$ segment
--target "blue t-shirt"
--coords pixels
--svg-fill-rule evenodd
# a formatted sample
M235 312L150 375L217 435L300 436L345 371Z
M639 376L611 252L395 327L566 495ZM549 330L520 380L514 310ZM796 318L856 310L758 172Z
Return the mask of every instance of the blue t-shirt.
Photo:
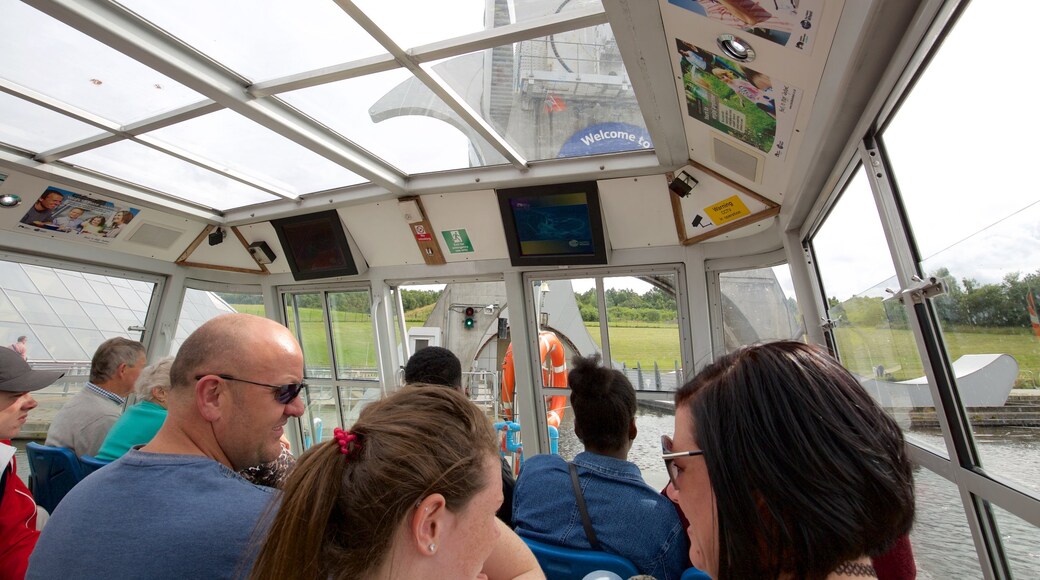
M198 456L148 453L133 449L120 459L96 471L74 487L58 506L46 524L30 560L26 579L85 578L109 579L126 578L183 579L188 578L231 578L240 572L248 573L252 562L242 563L244 552L253 558L258 550L250 544L257 521L277 495L274 489L250 484L229 468L211 459Z
M663 580L678 579L688 565L688 540L675 508L671 501L645 483L637 466L631 462L583 451L574 460L593 529L603 550L630 559L641 573ZM513 498L513 517L516 531L520 536L550 544L585 550L592 549L585 532L571 481L567 461L556 455L538 455L526 460L517 480Z

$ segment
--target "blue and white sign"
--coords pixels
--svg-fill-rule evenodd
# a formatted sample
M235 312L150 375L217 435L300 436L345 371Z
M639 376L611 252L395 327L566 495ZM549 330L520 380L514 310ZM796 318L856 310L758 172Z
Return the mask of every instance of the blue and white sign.
M620 152L652 148L653 144L645 128L625 123L614 122L593 125L576 132L563 144L557 157L561 158Z

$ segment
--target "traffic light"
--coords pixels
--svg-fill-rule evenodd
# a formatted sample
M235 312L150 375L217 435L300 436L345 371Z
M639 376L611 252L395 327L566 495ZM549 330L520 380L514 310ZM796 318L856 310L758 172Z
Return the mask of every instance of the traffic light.
M464 326L467 330L474 328L475 324L474 313L475 315L475 309L472 307L466 307L464 311Z

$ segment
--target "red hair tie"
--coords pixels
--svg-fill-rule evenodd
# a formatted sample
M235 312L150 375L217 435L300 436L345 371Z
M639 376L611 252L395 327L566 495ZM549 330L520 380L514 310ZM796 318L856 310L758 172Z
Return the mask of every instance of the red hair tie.
M353 442L358 440L358 436L350 431L345 431L338 427L334 428L333 435L339 446L341 453L345 455L349 455L351 450L348 447L349 443ZM359 449L361 444L356 444L355 447Z

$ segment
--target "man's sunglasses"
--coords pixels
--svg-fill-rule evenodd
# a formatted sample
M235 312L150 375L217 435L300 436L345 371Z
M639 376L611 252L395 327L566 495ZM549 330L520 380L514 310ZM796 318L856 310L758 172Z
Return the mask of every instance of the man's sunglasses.
M233 381L246 383L269 388L275 389L275 398L281 404L289 404L298 396L302 390L308 386L305 382L275 385L240 379L229 375L223 374L207 373L207 374L196 376L194 380L200 380L205 376L211 374L227 381Z

